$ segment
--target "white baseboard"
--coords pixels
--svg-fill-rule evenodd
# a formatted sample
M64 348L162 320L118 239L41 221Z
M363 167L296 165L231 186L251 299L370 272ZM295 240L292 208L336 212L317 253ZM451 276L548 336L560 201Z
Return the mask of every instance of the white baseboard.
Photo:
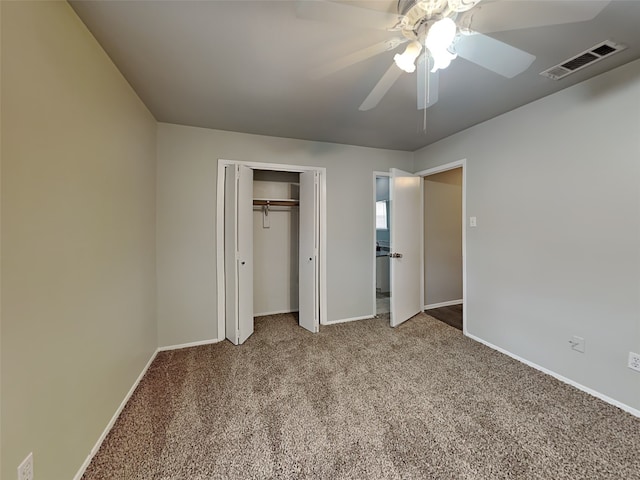
M175 350L185 348L205 345L218 343L223 340L217 339L212 339L208 340L198 341L181 344L172 345L160 347L157 350L158 352L165 351Z
M458 299L460 300L455 300L436 303L432 304L424 305L423 310L427 310L432 309L448 306L458 305L463 304L463 299Z
M375 315L367 315L365 316L355 317L328 321L322 325L328 325L344 323L354 321L362 320L371 319L375 318Z
M506 355L535 369L553 377L562 382L572 386L582 391L603 401L619 408L635 416L640 418L640 410L634 408L599 392L576 382L555 372L516 355L500 347L494 345L478 337L467 333L466 336L490 348Z
M298 312L297 308L296 310L282 310L270 312L258 313L254 313L253 317L264 316L274 315L281 314L296 313Z
M94 446L78 471L74 477L74 480L80 480L84 474L91 461L99 449L121 413L130 398L149 368L153 361L157 357L158 350L156 350L151 357L139 375L119 406Z

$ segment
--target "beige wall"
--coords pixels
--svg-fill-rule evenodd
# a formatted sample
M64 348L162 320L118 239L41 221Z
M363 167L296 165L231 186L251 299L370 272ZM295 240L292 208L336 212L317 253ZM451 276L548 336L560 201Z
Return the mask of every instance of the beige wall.
M2 312L2 470L0 476L8 480L16 478L16 465L33 450L36 479L53 480L73 478L156 347L155 298L155 146L156 122L66 2L1 2L2 16L2 122Z
M467 228L467 326L469 333L636 409L640 409L640 375L627 367L628 351L640 352L640 141L640 61L636 61L471 128L416 152L416 171L466 158L467 216L477 216L477 228ZM568 341L574 334L586 339L586 353L571 351Z
M387 170L392 166L411 170L413 163L413 153L254 135L174 125L160 123L158 129L157 243L158 293L158 330L160 346L172 345L217 338L216 255L215 217L218 159L325 167L327 172L327 271L328 321L373 315L374 293L371 288L373 279L373 172Z
M425 306L453 301L462 300L462 168L458 168L428 176L424 180L424 218Z

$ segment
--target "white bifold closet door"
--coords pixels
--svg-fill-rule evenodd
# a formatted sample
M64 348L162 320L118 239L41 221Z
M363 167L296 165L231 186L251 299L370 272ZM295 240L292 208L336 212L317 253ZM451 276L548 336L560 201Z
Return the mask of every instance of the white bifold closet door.
M422 224L422 192L421 177L394 168L390 170L390 241L391 245L390 262L390 278L391 288L390 311L390 323L392 327L398 326L421 311L421 288L420 273Z
M225 337L236 345L244 343L254 331L253 302L253 170L243 165L236 164L225 166L224 219L225 308ZM318 174L315 170L300 173L299 233L299 325L314 333L319 331L319 187Z
M224 207L225 227L224 244L225 258L225 324L226 338L236 345L244 343L254 331L253 302L253 170L243 165L230 165L225 167L225 203Z
M318 216L319 188L318 175L317 171L308 171L300 173L299 225L299 325L314 333L319 331L319 312L318 283L319 279L318 256L319 247Z

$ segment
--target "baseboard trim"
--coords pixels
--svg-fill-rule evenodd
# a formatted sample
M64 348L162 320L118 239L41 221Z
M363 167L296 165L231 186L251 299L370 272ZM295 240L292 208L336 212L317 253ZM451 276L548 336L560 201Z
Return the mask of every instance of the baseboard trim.
M375 315L365 315L367 316L354 317L342 319L328 321L324 324L322 325L330 325L344 323L361 320L371 319L375 318Z
M282 310L270 312L262 313L254 313L253 317L264 316L274 315L281 314L296 313L298 312L297 308L296 310Z
M221 342L223 339L212 339L208 340L198 341L192 342L172 345L160 347L158 348L158 352L175 350L180 349L217 343Z
M640 410L634 408L597 391L585 386L546 368L536 364L482 339L474 335L466 333L466 336L490 348L506 355L541 372L551 376L564 383L572 386L607 403L617 407L639 418L640 418Z
M458 299L460 300L455 300L436 303L432 304L424 305L423 310L427 310L432 309L449 306L458 305L463 304L463 299Z
M112 417L96 443L74 477L74 480L80 480L93 458L100 448L102 444L129 400L142 379L157 355L158 350L156 349L128 392Z

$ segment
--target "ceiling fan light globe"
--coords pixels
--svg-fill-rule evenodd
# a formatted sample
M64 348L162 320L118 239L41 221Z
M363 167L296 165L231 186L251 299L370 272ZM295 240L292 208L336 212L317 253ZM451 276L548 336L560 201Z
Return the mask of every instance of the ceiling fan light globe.
M427 48L431 51L440 51L448 49L451 45L455 37L457 29L455 22L450 18L446 17L436 22L429 28L425 42Z
M402 70L407 73L411 73L415 71L415 64L409 62L399 54L395 54L394 57L394 61L397 66Z
M457 54L454 54L446 50L438 52L430 52L433 59L433 67L430 71L434 73L438 70L442 70L447 68L450 65L451 61L457 58Z
M397 66L402 70L408 73L412 73L416 70L415 62L422 49L422 45L419 42L415 41L410 43L402 54L396 54L394 57L394 61Z
M431 71L435 73L437 70L447 68L452 60L456 58L456 54L450 52L449 49L452 44L456 34L457 30L456 24L452 19L447 17L436 22L430 27L426 37L425 44L434 60L434 65Z

